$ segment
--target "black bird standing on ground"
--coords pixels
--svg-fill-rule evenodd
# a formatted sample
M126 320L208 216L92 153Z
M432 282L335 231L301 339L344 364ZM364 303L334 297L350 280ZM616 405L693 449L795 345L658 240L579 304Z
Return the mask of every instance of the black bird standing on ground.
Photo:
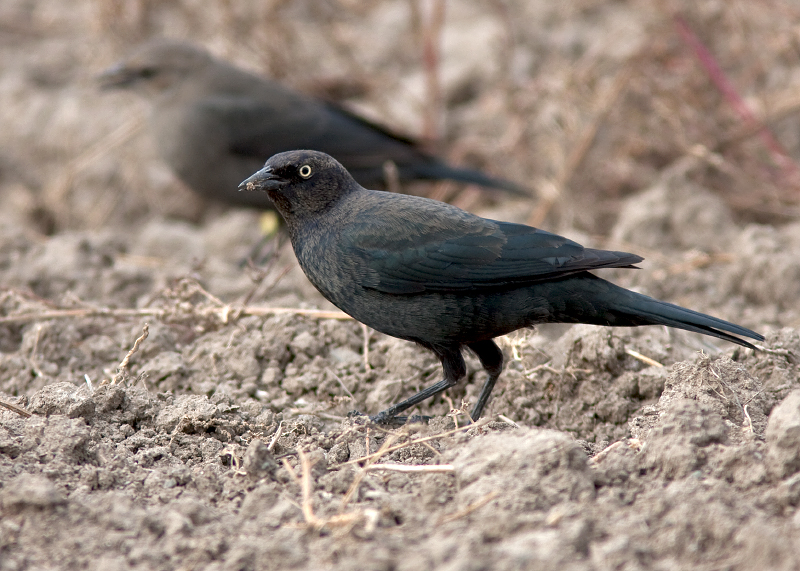
M371 418L377 422L390 421L395 415L453 386L467 374L461 350L466 347L475 352L489 375L472 412L472 419L480 417L503 366L503 354L492 338L538 323L584 323L613 326L664 325L713 336L751 348L755 347L735 335L764 340L761 335L743 327L621 288L588 272L602 268L630 268L644 259L634 254L585 248L569 239L528 226L485 219L435 200L364 189L331 156L315 151L289 151L271 157L262 169L240 184L239 190L265 190L285 219L299 264L313 285L331 302L360 322L386 334L415 342L433 351L442 362L445 379Z
M130 88L140 93L152 102L151 126L161 155L179 178L195 191L207 197L229 203L260 208L273 208L267 193L239 193L235 190L239 182L263 166L265 160L276 153L299 148L314 148L335 156L361 184L381 186L384 181L384 166L389 160L395 164L400 181L427 179L434 180L448 179L526 194L521 186L472 170L451 166L419 149L415 144L341 108L292 90L276 82L254 75L215 58L201 48L172 40L157 40L144 45L124 60L101 75L101 83L106 87Z

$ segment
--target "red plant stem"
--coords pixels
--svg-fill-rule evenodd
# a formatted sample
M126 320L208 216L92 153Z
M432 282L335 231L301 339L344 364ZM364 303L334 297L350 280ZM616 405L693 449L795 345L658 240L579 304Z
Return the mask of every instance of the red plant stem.
M768 128L760 122L737 91L733 84L727 77L710 51L693 31L686 20L681 15L675 15L675 24L684 41L689 45L714 84L728 102L748 126L757 127L759 135L766 146L773 153L775 161L784 170L784 174L798 174L798 169L783 146L775 138Z
M424 2L422 11L423 17L423 63L425 71L427 93L426 110L423 128L423 138L428 141L439 142L441 137L442 97L440 78L440 44L445 15L446 0L431 0L427 3L429 10L425 10Z

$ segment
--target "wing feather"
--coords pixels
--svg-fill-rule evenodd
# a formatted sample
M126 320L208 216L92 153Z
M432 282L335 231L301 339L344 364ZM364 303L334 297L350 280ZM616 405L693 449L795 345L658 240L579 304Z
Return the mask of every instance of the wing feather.
M639 256L623 252L588 249L564 237L524 225L483 219L444 205L449 223L445 224L435 216L414 226L414 234L400 240L384 238L387 232L358 231L359 243L355 244L369 268L363 283L364 287L392 294L411 294L425 292L447 292L493 290L559 279L565 276L587 270L617 267L631 267L643 259ZM463 224L452 224L454 211L461 216Z

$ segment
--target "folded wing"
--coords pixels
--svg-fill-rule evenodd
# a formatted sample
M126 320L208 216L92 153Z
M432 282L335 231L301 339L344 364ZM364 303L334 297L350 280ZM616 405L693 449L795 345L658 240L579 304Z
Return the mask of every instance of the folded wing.
M362 285L370 289L393 294L411 294L425 292L451 292L502 289L558 279L574 273L603 268L632 267L643 259L639 256L622 252L588 249L566 238L528 226L482 219L468 215L464 225L453 230L443 230L434 222L422 226L419 233L402 240L382 240L380 235L360 232L360 245L369 268Z

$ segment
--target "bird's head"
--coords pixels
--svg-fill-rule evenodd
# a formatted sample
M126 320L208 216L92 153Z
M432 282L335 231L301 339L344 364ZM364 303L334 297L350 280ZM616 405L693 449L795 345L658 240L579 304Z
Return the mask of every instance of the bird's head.
M346 169L332 157L322 152L305 150L296 150L277 154L268 159L264 167L239 185L239 191L265 191L290 225L293 218L309 216L325 211L344 195L360 187Z
M141 92L145 95L156 96L169 91L179 85L188 77L197 74L214 62L213 57L205 50L183 42L162 39L146 43L126 58L101 74L98 79L103 88L130 88Z

